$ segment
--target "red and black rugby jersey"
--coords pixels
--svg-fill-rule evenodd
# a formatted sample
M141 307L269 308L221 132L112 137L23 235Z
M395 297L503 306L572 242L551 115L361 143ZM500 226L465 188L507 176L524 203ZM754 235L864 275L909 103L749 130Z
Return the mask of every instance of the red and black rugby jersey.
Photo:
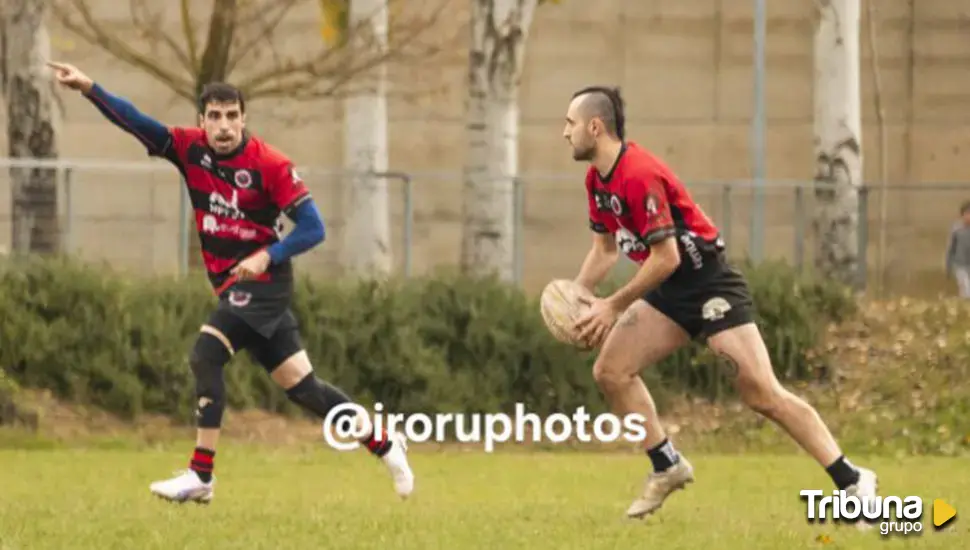
M258 138L247 134L238 150L228 155L219 155L208 146L204 130L190 127L174 127L170 129L172 141L165 155L177 165L182 173L191 201L205 266L212 284L217 288L228 278L229 272L237 263L259 250L278 242L281 236L281 214L289 214L311 196L308 189L296 172L290 159ZM292 277L292 266L289 261L267 269L267 280Z
M634 142L626 142L611 172L602 177L594 166L589 168L586 178L590 224L592 231L614 234L623 253L636 263L642 263L649 257L651 245L668 237L686 233L712 243L719 240L719 230L698 204L694 202L685 186L661 160Z

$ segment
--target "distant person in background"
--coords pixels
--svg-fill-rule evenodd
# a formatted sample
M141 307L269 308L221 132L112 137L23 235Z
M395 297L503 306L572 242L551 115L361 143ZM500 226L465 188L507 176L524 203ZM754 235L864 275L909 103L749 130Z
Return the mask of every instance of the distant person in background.
M952 229L946 255L946 267L947 273L956 278L961 298L970 298L970 200L961 204L961 219L955 223Z

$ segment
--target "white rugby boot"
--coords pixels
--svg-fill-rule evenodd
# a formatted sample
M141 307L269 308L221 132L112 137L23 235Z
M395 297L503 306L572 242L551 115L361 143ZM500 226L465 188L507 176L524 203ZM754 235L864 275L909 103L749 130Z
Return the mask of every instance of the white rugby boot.
M878 478L875 472L865 468L857 467L860 473L860 478L856 483L846 488L845 491L847 496L854 496L860 499L867 498L874 499L878 494ZM855 523L856 528L864 531L872 528L873 524L867 521L865 517L860 517Z
M150 491L155 495L169 501L181 503L191 501L207 504L212 500L214 493L215 477L208 483L203 482L193 470L189 469L182 471L176 472L176 476L166 480L156 481L150 485Z
M626 513L629 518L642 518L655 512L660 508L667 497L675 491L683 488L694 481L694 474L692 466L683 455L680 455L679 462L663 472L652 472L647 478L642 493L629 507Z
M395 433L387 435L392 441L391 449L381 458L391 475L396 493L403 499L407 499L413 491L414 487L414 475L407 460L407 450L408 448L406 438L400 434Z

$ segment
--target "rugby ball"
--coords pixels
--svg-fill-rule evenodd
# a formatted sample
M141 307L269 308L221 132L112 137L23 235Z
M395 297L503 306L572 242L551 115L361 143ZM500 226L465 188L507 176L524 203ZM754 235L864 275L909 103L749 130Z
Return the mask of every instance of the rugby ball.
M587 289L574 281L563 279L557 279L548 283L541 293L540 300L540 308L543 320L551 334L559 341L584 350L591 349L588 345L579 339L574 328L575 323L590 307L582 302L579 298L594 298L593 294Z

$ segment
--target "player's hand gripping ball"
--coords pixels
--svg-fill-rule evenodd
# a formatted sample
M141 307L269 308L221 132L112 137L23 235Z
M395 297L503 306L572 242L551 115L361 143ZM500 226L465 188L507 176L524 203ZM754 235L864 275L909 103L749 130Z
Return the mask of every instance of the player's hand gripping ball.
M564 279L556 279L547 284L540 296L540 308L543 319L551 334L559 341L583 350L592 349L587 343L579 338L578 333L575 328L575 324L589 308L589 301L596 298L588 289L576 282Z

